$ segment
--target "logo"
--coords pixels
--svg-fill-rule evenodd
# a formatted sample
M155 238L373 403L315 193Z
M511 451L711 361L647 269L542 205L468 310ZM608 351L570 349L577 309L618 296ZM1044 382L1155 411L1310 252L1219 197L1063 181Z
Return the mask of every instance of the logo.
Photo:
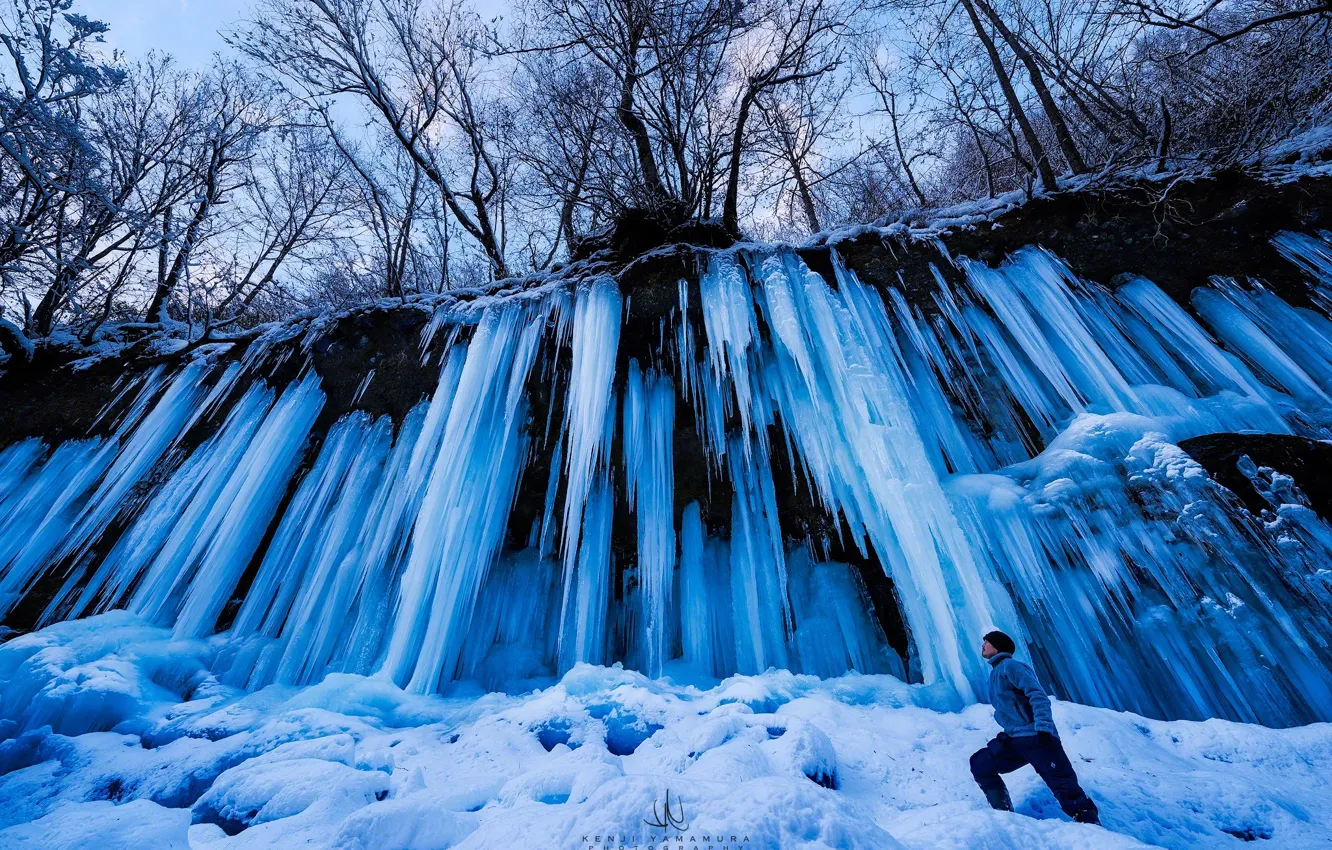
M614 828L599 834L583 834L577 850L693 850L750 850L752 846L751 837L739 830L722 832L712 828L692 832L682 799L667 789L664 801L659 799L653 802L651 816L641 821L650 829L644 830L632 826L622 832Z
M653 805L652 820L644 818L644 823L649 826L665 830L671 829L686 831L690 828L685 815L682 799L676 798L676 807L672 809L671 794L668 788L665 798L664 812L659 810L658 802L654 801Z

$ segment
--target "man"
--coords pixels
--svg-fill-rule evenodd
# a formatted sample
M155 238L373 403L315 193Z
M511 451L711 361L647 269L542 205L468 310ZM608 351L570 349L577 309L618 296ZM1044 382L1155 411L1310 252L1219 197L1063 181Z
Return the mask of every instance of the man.
M1051 789L1064 812L1080 823L1100 824L1097 807L1079 785L1076 775L1059 739L1053 720L1050 701L1031 667L1012 658L1016 643L1000 630L985 634L981 647L981 655L990 662L989 697L996 720L1004 730L970 758L971 773L994 809L1012 811L1011 798L1000 775L1030 764Z

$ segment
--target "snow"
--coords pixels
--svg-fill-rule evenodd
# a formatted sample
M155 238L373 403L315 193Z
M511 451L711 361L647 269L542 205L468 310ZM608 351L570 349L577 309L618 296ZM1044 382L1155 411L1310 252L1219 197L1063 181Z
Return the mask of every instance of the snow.
M940 282L931 307L895 288L866 286L832 251L832 284L788 248L755 246L708 255L695 296L685 281L656 338L620 345L626 301L611 277L412 302L432 314L422 333L422 355L439 366L437 387L399 422L358 412L326 422L321 379L306 369L286 386L271 386L254 371L273 358L298 357L338 316L322 314L264 330L240 361L154 369L127 383L105 411L107 435L49 447L33 439L0 450L0 614L36 600L47 628L0 644L0 829L1 843L84 840L86 825L139 842L116 808L136 805L154 840L186 839L192 847L659 846L647 818L723 847L1213 846L1254 838L1298 848L1332 840L1314 792L1328 777L1328 727L1332 714L1332 660L1325 625L1332 612L1332 528L1309 508L1290 477L1240 461L1270 509L1255 518L1177 445L1216 430L1332 436L1332 321L1255 284L1218 279L1194 293L1192 314L1142 277L1111 290L1080 280L1053 254L1030 246L995 268L959 258L960 283ZM1061 701L1055 714L1111 832L1068 823L1030 773L1014 777L1020 817L986 810L966 771L967 758L995 729L979 697L988 671L972 648L995 625L1010 632ZM1327 236L1280 234L1274 244L1310 276L1311 303L1331 305ZM692 403L709 495L679 499L676 421L689 413ZM519 482L541 457L550 477L525 541L508 536ZM790 538L788 487L814 507L807 540ZM551 398L544 433L529 407Z
M167 808L147 800L132 800L120 806L106 800L62 804L35 821L14 826L0 831L6 847L15 850L78 850L92 846L141 850L190 850L188 836L190 817L188 810Z
M0 647L2 693L40 694L39 703L6 699L0 717L0 846L7 848L342 848L448 848L662 846L663 831L644 822L662 817L670 791L672 847L1036 850L1040 848L1230 848L1242 839L1267 839L1273 848L1316 848L1332 842L1332 813L1323 800L1332 769L1332 723L1278 730L1220 720L1167 722L1055 700L1054 717L1084 785L1100 806L1104 828L1072 823L1029 768L1008 776L1016 813L991 812L968 774L967 757L997 731L987 705L950 710L937 686L907 685L893 676L852 674L826 679L777 671L696 685L580 663L552 686L522 694L457 697L419 696L380 679L338 673L311 687L272 685L250 693L224 685L211 668L218 641L181 640L129 613L114 611L15 638ZM109 693L124 697L116 712L93 725L68 719L90 716ZM85 680L82 688L65 687L73 675Z

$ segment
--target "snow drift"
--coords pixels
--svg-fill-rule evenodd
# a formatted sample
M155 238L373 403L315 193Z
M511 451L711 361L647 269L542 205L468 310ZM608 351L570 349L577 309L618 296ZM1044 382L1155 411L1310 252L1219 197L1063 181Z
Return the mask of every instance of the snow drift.
M1105 828L1071 823L1031 770L1009 777L1017 814L991 811L967 774L967 757L997 731L986 706L946 712L947 688L905 684L893 676L852 674L826 679L776 670L696 688L622 669L577 665L549 687L523 695L418 696L379 678L337 673L312 686L271 685L252 693L223 684L211 670L226 653L226 638L180 639L125 612L112 612L16 638L0 648L5 740L0 749L0 845L9 848L320 848L394 850L663 847L820 850L1118 848L1228 848L1249 841L1280 848L1323 847L1332 835L1324 788L1332 769L1332 725L1276 730L1218 720L1165 722L1057 701L1054 716L1085 786L1101 808Z

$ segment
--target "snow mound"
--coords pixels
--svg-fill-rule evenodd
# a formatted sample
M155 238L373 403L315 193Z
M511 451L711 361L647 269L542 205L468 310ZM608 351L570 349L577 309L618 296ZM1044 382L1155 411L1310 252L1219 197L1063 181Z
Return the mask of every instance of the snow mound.
M1073 824L1029 768L1008 777L1017 813L991 812L968 774L968 756L997 731L986 705L955 710L931 690L884 676L849 675L827 680L780 671L733 677L708 690L619 669L579 665L551 688L517 696L420 697L378 679L340 674L309 687L272 686L250 693L218 683L209 668L226 639L180 640L123 612L113 612L15 638L0 647L0 848L337 848L389 850L648 847L831 848L1227 848L1254 841L1281 848L1326 847L1332 840L1332 812L1323 799L1332 774L1332 723L1278 730L1223 721L1165 722L1064 702L1055 704L1055 719L1084 784L1101 808L1105 828Z

